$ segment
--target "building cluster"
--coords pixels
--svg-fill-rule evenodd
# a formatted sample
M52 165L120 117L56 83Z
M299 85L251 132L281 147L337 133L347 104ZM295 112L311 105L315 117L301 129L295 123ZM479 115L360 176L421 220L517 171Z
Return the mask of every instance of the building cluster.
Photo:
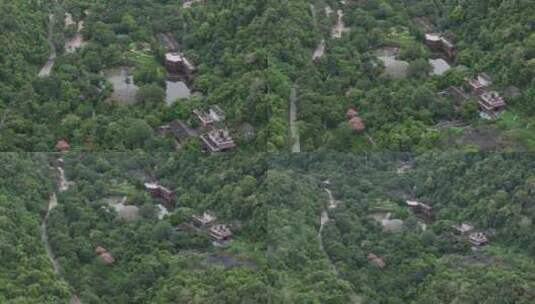
M208 111L194 110L193 112L197 118L201 122L202 128L207 131L200 136L204 148L208 151L213 152L217 152L229 150L235 148L236 144L229 132L225 127L218 127L217 125L225 120L226 117L224 111L216 105L209 107Z
M215 224L216 219L217 221L217 217L207 212L205 212L201 215L193 215L193 221L196 227L206 230L207 232L215 242L220 243L220 244L230 240L232 237L232 233L230 229L227 225L223 224Z
M455 59L457 52L455 45L448 39L444 35L437 33L425 33L425 44L431 49L442 53L446 55L448 59L452 60Z
M433 216L432 207L424 203L419 202L417 201L407 200L406 203L409 208L417 215L421 216L428 220L432 219Z
M481 113L489 117L495 117L508 105L501 94L492 88L493 84L492 78L488 75L484 73L479 73L473 78L465 78L465 83L469 90L465 90L462 86L451 86L444 91L439 93L439 95L448 96L452 98L456 105L459 105L473 97L477 102Z
M151 183L144 183L144 186L147 191L154 197L163 200L167 208L174 208L175 200L175 193L167 188L157 183L153 182Z
M488 238L484 232L476 231L474 231L474 227L471 225L466 223L462 223L462 224L454 226L455 231L460 235L467 238L467 239L473 246L478 247L483 246L489 243L489 242Z
M491 89L492 84L492 80L486 73L480 73L474 78L466 79L467 86L470 88L470 92L466 92L462 87L451 86L445 91L441 93L452 97L458 105L472 97L476 97L482 116L489 117L494 117L506 106L506 102L497 91ZM450 60L454 59L457 53L455 45L442 34L434 32L432 26L428 25L429 22L425 19L418 19L417 22L422 25L425 32L425 44L431 49L445 54ZM514 92L516 96L520 93Z
M477 98L480 110L485 113L491 116L494 116L506 106L506 102L500 95L498 92L491 89L493 83L491 77L484 73L479 73L476 77L471 79L467 78L466 81L472 92Z
M197 109L193 110L194 117L199 121L200 127L193 129L184 122L180 120L176 120L167 125L161 126L157 129L160 134L165 134L169 133L173 135L177 146L183 144L188 138L199 137L202 143L204 150L210 152L220 152L229 150L236 147L235 141L226 127L222 125L225 119L225 113L219 106L215 105L210 107L207 111Z
M350 107L346 112L346 118L348 121L350 127L353 131L357 132L361 132L365 130L365 126L364 122L360 116L358 112L354 107Z

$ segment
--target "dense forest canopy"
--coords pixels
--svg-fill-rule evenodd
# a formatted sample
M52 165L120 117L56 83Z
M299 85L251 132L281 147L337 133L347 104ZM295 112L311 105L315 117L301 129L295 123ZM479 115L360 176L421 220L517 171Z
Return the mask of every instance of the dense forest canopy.
M535 241L531 232L535 215L532 202L534 158L527 154L429 153L421 155L378 153L358 156L340 153L307 153L296 155L280 155L192 157L180 154L126 153L71 153L58 163L58 154L5 154L4 161L10 164L5 174L16 178L2 183L5 245L19 239L17 247L3 247L4 286L12 286L1 294L8 301L55 303L76 296L84 303L484 303L530 303L534 300ZM232 227L232 241L216 246L205 229L194 225L193 215L214 214L218 222ZM41 246L39 227L52 191L56 193L58 205L49 212L47 232L52 251L60 266L59 275L54 273ZM453 227L463 222L488 235L489 244L476 248ZM146 181L162 184L177 196L172 207L146 190ZM406 206L407 199L423 202L432 208L432 217L423 217ZM64 169L67 187L54 188L51 182L61 177L50 165L57 165ZM24 293L20 287L23 280L27 286L35 286L31 293ZM97 248L103 248L112 260L103 259ZM17 230L6 228L15 222ZM497 170L508 173L500 175L492 174ZM162 204L169 208L162 214Z
M102 303L265 304L535 303L535 204L535 128L535 2L527 0L482 1L444 0L158 0L0 0L0 270L0 303Z
M531 150L533 146L533 61L535 54L532 17L535 8L531 1L344 1L304 0L286 1L194 1L186 5L179 1L83 1L65 0L50 4L29 0L3 4L5 17L3 52L0 149L4 151L52 151L57 140L64 137L78 150L90 151L144 149L167 151L173 148L172 141L153 130L175 119L192 119L191 110L217 104L226 111L229 129L237 138L244 124L254 129L254 140L240 142L239 149L258 151L283 151L294 141L290 130L295 124L303 150L314 150L321 147L341 151L367 151L371 150L420 151L439 146L465 149L502 150L509 148ZM491 75L496 90L505 96L507 107L499 118L489 121L478 117L476 97L460 105L438 93L463 83L463 79L483 72ZM176 40L181 50L198 68L188 86L195 95L166 107L162 101L165 95L164 46L158 37L163 33ZM427 61L438 56L423 43L426 27L447 36L457 49L457 56L446 64L452 68L441 75L428 76L432 68ZM135 105L112 101L108 72L119 67L128 67L140 89ZM407 77L395 78L384 76L385 67L378 54L385 47L399 49L398 59L408 64ZM74 23L83 21L83 45L77 52L66 52L63 47L76 34L76 27L66 23L65 13L70 14ZM55 45L58 55L49 77L37 77L37 71L50 52L46 37ZM346 109L355 107L365 125L365 132L354 134L345 118ZM288 120L292 87L296 90L296 121ZM129 125L136 125L135 140L128 140ZM312 55L321 45L323 50L314 61ZM427 21L424 28L419 20Z

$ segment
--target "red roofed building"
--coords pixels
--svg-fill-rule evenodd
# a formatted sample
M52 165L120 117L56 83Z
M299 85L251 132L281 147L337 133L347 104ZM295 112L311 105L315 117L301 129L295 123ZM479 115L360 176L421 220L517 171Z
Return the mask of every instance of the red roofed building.
M354 117L358 116L358 112L355 108L351 107L346 111L346 118L349 120Z
M502 109L506 106L506 104L504 100L497 91L490 91L482 94L479 97L478 103L481 109L486 112L490 114L497 112Z
M472 90L473 91L480 94L484 93L484 90L489 87L493 84L493 82L490 76L485 73L480 73L474 78L467 78L465 79L468 84Z
M98 246L97 248L96 246L95 252L98 256L101 262L106 265L110 265L114 263L115 261L114 257L104 248L100 246Z
M106 265L110 265L114 263L115 259L113 257L109 252L104 252L106 253L102 253L99 257L102 263Z
M100 246L98 246L97 248L96 246L95 252L98 256L99 255L103 253L107 252L108 251L104 248Z
M365 125L361 117L357 116L355 116L349 120L349 123L350 127L353 131L360 132L364 131L365 127Z
M66 140L62 139L56 143L56 150L57 150L61 152L68 152L70 150L70 146L68 142Z
M386 265L384 261L376 255L373 253L369 253L367 257L368 261L376 266L380 268L384 268Z

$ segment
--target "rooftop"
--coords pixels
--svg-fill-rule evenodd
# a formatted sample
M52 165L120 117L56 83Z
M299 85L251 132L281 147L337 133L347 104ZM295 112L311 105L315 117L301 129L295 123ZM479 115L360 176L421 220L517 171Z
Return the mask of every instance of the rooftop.
M192 71L194 68L193 64L181 53L177 52L168 52L170 53L166 53L165 56L166 61L174 63L179 63L183 64Z
M475 89L479 89L491 86L492 84L492 80L488 74L484 73L480 73L474 78L470 79L466 79L469 85Z
M488 91L486 92L485 92L479 96L480 101L479 104L486 110L491 110L493 111L498 109L499 108L506 106L505 100L501 97L499 93L495 91Z
M463 233L469 232L473 230L475 228L471 225L466 223L462 223L462 224L455 226L455 229L460 232Z
M425 39L431 41L437 42L440 41L441 37L440 34L436 33L426 33L425 35Z
M70 149L70 145L69 144L66 140L62 139L60 139L56 144L56 146L55 146L58 151L65 152L69 150Z
M346 111L346 115L347 119L350 119L356 116L358 116L359 113L358 112L355 108L351 107Z
M145 188L149 190L161 190L167 192L172 192L172 191L165 187L160 185L157 183L152 183L148 182L150 183L144 183Z
M365 129L365 125L361 117L357 116L355 116L349 120L349 123L352 130L357 131L362 131Z
M469 240L472 244L476 246L480 246L488 243L488 239L486 235L482 232L474 232L469 235Z
M419 205L420 203L416 201L408 200L407 199L406 203L408 206L415 207Z
M201 139L209 149L213 152L221 151L230 149L236 147L236 145L233 139L229 134L228 130L224 129L215 129L201 136Z
M214 225L210 230L211 235L217 239L222 240L227 239L232 236L232 232L230 230L227 226L222 224L217 224L219 225Z
M216 220L216 217L207 212L205 212L201 215L194 215L193 218L198 222L204 225L205 225L212 222Z
M224 121L226 117L225 113L219 106L215 105L213 105L207 110L209 111L202 111L197 109L193 110L193 112L199 119L205 125L211 124L215 122L219 122Z

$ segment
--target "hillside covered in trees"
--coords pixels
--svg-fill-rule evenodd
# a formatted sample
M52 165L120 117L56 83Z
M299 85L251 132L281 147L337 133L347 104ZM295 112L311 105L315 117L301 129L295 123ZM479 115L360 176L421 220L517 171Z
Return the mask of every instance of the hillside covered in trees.
M481 303L532 303L534 296L533 276L535 251L532 233L533 156L524 154L432 153L415 156L408 154L385 154L361 155L322 153L291 155L192 157L180 154L113 153L109 154L73 153L57 163L58 154L11 154L4 160L14 165L8 173L16 184L3 182L5 221L17 221L17 230L3 230L5 243L14 244L14 232L21 245L2 249L3 286L11 286L1 294L8 301L38 300L44 303L55 303L75 296L83 303ZM59 274L54 274L40 243L40 227L46 204L52 192L57 193L57 206L51 209L46 230L53 254L59 265ZM218 242L209 226L199 226L194 217L208 213L233 232L229 240ZM454 229L461 224L469 225L488 236L488 244L476 246ZM175 193L171 203L148 189L153 182ZM408 206L407 201L423 202L432 209L432 215L424 216ZM52 182L58 174L49 167L58 164L65 171L65 180L54 187ZM35 287L30 294L23 291L21 283ZM16 218L6 203L15 204ZM40 190L17 192L11 188ZM496 169L508 174L495 175Z
M387 0L90 0L0 0L0 263L0 303L40 303L317 304L535 303L535 201L535 82L535 1Z
M66 0L53 3L36 3L32 1L4 4L8 22L4 27L2 94L0 109L0 149L4 151L52 151L58 138L67 139L77 150L92 151L143 149L166 151L174 149L172 139L157 134L156 129L177 119L192 120L192 109L217 105L225 110L229 129L243 150L264 151L284 151L298 140L302 150L312 151L319 148L354 152L371 150L422 151L438 146L472 150L531 150L533 146L533 32L531 17L535 9L531 1L364 1L305 0L285 1L191 1L85 1ZM460 103L441 94L453 86L465 86L465 79L485 72L493 78L493 89L503 96L507 105L497 118L487 120L479 117L475 95ZM196 65L196 71L186 84L192 96L181 95L179 103L169 99L170 84L163 64L170 43ZM444 61L442 56L425 45L425 34L430 31L444 34L454 45L457 55ZM125 85L135 83L134 100L123 102L117 99L117 79L111 76L118 69L130 75ZM48 76L38 77L38 70L51 52L46 37L58 53ZM346 119L346 110L357 109L360 121L356 133ZM240 132L245 126L254 131L254 138L243 139ZM402 74L392 77L390 64ZM190 148L200 142L193 137Z

